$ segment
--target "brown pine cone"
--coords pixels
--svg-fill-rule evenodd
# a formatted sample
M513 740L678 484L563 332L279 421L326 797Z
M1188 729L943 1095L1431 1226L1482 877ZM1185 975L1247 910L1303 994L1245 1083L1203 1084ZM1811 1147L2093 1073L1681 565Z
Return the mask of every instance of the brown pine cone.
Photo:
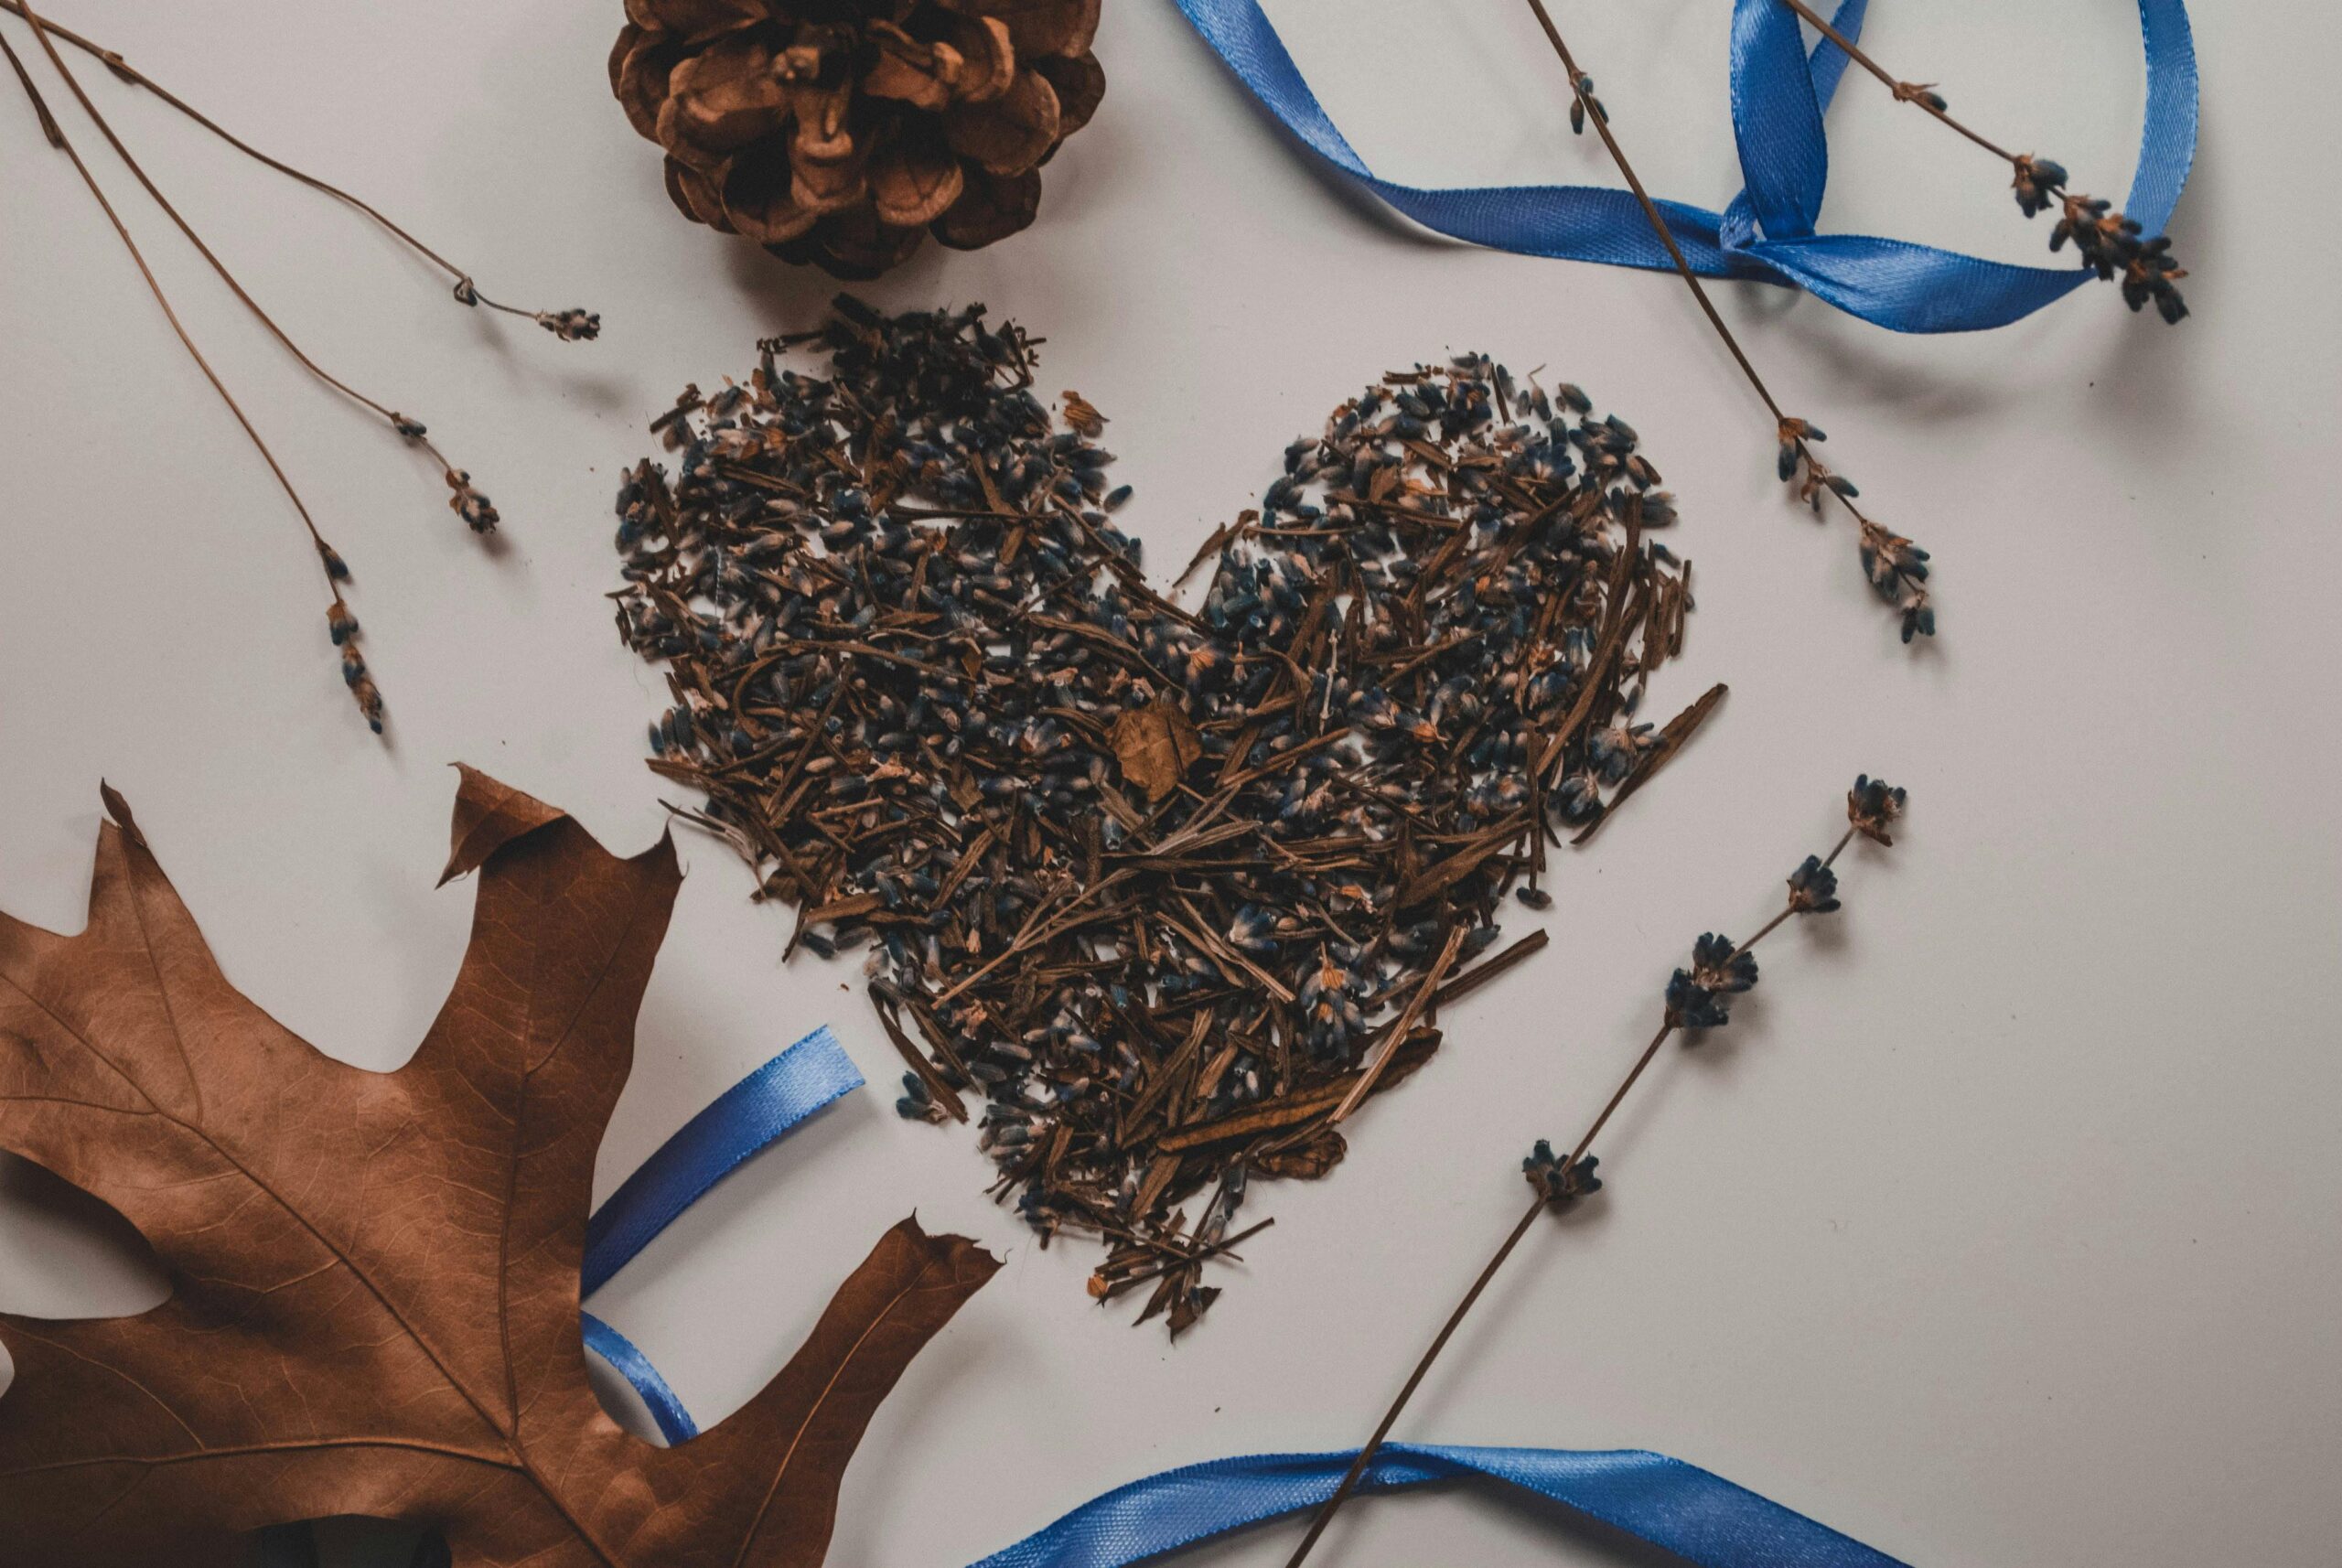
M843 279L870 279L912 254L928 231L952 248L977 249L1026 227L1037 211L1041 164L1093 114L1105 81L1091 49L1101 0L625 0L628 21L609 59L613 89L639 133L665 148L667 189L685 216L755 241L789 263L813 263Z

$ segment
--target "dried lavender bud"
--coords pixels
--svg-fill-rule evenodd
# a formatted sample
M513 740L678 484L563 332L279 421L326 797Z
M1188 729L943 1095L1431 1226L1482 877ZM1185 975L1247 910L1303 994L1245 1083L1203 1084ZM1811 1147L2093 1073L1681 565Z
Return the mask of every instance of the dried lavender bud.
M1893 840L1886 828L1901 814L1907 800L1907 791L1864 775L1859 776L1848 797L1848 820L1856 832L1883 845L1892 845Z
M897 1113L905 1119L940 1123L947 1119L946 1112L934 1100L924 1080L915 1072L906 1072L903 1076L904 1093L895 1101Z
M449 505L475 533L484 534L494 532L501 517L488 497L474 487L467 471L449 467L446 473L446 480L451 490Z
M599 336L601 319L598 314L577 307L555 312L536 312L533 317L540 326L564 342L592 340Z
M350 688L358 707L374 734L381 735L384 728L384 704L379 691L370 677L361 676Z
M1565 1208L1580 1197L1589 1196L1602 1188L1604 1181L1594 1174L1600 1159L1588 1154L1565 1166L1548 1141L1541 1139L1534 1144L1531 1154L1521 1162L1526 1181L1554 1208Z
M2050 159L2025 155L2015 159L2013 187L2017 203L2025 217L2030 218L2047 209L2057 202L2059 192L2069 177L2063 166Z
M1933 83L1897 82L1893 91L1893 95L1899 102L1918 103L1939 113L1948 111L1948 101L1937 91Z
M398 435L411 442L420 442L427 436L427 427L421 422L394 411L390 416L390 421Z
M1712 932L1701 936L1695 944L1692 969L1674 971L1664 995L1670 1024L1691 1030L1719 1027L1728 1022L1728 996L1752 989L1757 981L1757 966L1754 954L1735 945L1730 939Z
M1817 856L1809 854L1788 880L1789 908L1799 914L1824 914L1837 911L1842 907L1836 896L1838 883L1834 871Z
M1712 932L1702 935L1695 944L1693 979L1702 988L1720 994L1739 993L1752 989L1759 977L1755 954L1739 947L1728 938Z
M1685 1029L1719 1028L1729 1021L1724 1000L1699 985L1689 972L1678 968L1673 973L1665 993L1667 1016L1671 1024Z
M337 583L349 581L352 575L346 562L334 548L319 540L316 545L325 571L330 580Z
M1606 109L1595 95L1595 83L1590 74L1579 73L1574 80L1574 91L1569 113L1570 123L1574 134L1584 134L1586 124L1587 105L1591 105L1595 114L1604 124L1610 121Z
M350 636L338 639L341 650L341 668L345 682L360 710L375 734L381 734L383 727L384 705L379 691L369 673L362 656L354 640L355 628L353 620Z
M2113 265L2121 275L2121 292L2125 302L2135 314L2152 300L2160 317L2167 325L2175 325L2188 315L2187 307L2174 281L2187 274L2170 255L2170 240L2159 235L2123 251L2114 261L2096 258L2104 277L2107 265ZM2126 220L2123 226L2126 236L2136 236L2138 227Z
M1591 821L1600 808L1599 783L1591 772L1581 771L1569 774L1557 787L1552 800L1555 813L1563 822L1573 825Z
M1803 444L1807 442L1820 443L1826 440L1826 435L1818 427L1800 418L1786 417L1778 422L1778 452L1777 468L1778 478L1785 483L1796 478L1800 462L1805 456Z
M1225 934L1231 944L1256 957L1273 954L1277 950L1276 932L1277 918L1271 912L1248 904L1240 909Z
M1588 739L1587 754L1603 783L1615 786L1623 782L1640 758L1654 744L1652 736L1655 726L1648 723L1636 725L1623 716L1617 723L1595 732Z
M1891 600L1896 597L1906 582L1924 581L1928 575L1928 553L1908 539L1866 523L1861 531L1860 554L1866 575L1878 592Z
M341 600L336 599L328 608L328 627L330 639L335 646L341 647L356 636L359 630L359 623L354 616Z

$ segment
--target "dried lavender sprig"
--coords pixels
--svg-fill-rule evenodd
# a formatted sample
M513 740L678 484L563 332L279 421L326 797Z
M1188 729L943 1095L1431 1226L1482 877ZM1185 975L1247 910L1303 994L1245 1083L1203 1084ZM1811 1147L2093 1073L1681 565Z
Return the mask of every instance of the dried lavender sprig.
M290 500L309 536L333 597L328 615L347 614L340 587L351 575L346 562L320 532L310 511L271 448L193 339L119 214L49 108L43 94L5 34L0 34L0 48L32 105L47 140L67 156L126 249L178 339L237 422ZM346 636L335 639L344 645L344 674L362 714L378 735L381 731L382 705L380 694L360 660L353 673L351 660L357 657ZM14 8L27 19L51 61L62 67L44 24L24 0L14 0Z
M1675 969L1666 988L1662 1022L1612 1095L1567 1156L1557 1156L1547 1140L1538 1141L1521 1165L1533 1195L1529 1205L1456 1305L1288 1561L1285 1568L1300 1568L1338 1509L1353 1492L1398 1419L1452 1337L1542 1212L1563 1210L1603 1187L1590 1147L1666 1042L1679 1033L1712 1029L1727 1024L1729 997L1752 989L1759 977L1752 949L1793 917L1834 913L1841 908L1834 863L1857 835L1891 846L1891 828L1907 800L1906 790L1863 774L1847 796L1847 829L1826 855L1809 855L1788 878L1785 906L1750 938L1738 943L1710 931L1696 940L1691 969ZM1686 1037L1687 1047L1700 1043L1696 1033Z
M530 318L564 341L590 340L599 334L600 316L582 309L538 311L501 304L480 295L470 274L360 197L285 162L247 143L135 68L120 54L67 28L44 21L44 30L103 63L115 77L128 84L140 87L237 151L272 169L356 209L457 282L453 296L467 306L480 306ZM0 8L31 19L24 0L0 0Z
M1743 373L1774 419L1781 446L1780 478L1796 485L1798 495L1820 514L1824 496L1835 500L1856 525L1858 552L1871 585L1899 613L1902 641L1936 634L1935 614L1928 581L1928 553L1872 520L1854 503L1858 490L1849 479L1815 459L1810 444L1821 438L1810 423L1789 414L1779 404L1722 317L1611 130L1607 113L1592 96L1592 78L1580 68L1542 0L1527 0L1571 80L1574 130L1590 123L1631 190L1677 271Z
M1934 609L1926 585L1930 553L1871 520L1855 503L1860 491L1853 482L1821 460L1813 449L1826 435L1808 420L1782 415L1778 424L1778 455L1776 471L1818 515L1825 496L1839 501L1856 524L1859 560L1874 590L1901 615L1901 639L1907 644L1917 636L1933 636L1935 629Z
M1914 104L1979 147L2012 166L2016 203L2027 219L2057 205L2063 213L2050 238L2050 250L2059 252L2068 242L2102 280L2121 279L2122 299L2135 314L2152 300L2165 323L2176 324L2189 314L2175 282L2188 275L2172 258L2167 236L2145 237L2142 227L2105 200L2071 191L2065 167L2054 159L2008 151L1953 117L1936 84L1907 82L1885 70L1804 0L1780 1L1890 91L1896 101Z
M492 532L500 514L471 485L467 472L457 469L429 439L424 424L364 393L318 364L253 297L156 183L102 113L51 42L51 35L59 33L45 18L27 9L24 0L14 0L14 6L33 27L50 61L83 111L129 171L250 314L314 377L382 418L399 436L427 452L441 468L454 495L449 504L477 533Z
M472 307L483 306L502 313L527 317L564 341L593 340L600 336L600 316L596 313L575 307L557 311L533 310L500 302L482 294L469 274L459 275L451 295L459 303Z

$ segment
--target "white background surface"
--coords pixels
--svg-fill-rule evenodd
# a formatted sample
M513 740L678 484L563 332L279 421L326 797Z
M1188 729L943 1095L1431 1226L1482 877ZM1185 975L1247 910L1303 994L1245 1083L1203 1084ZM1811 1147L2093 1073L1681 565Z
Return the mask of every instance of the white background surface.
M846 968L777 962L786 924L725 850L687 838L690 871L601 1163L605 1191L700 1105L791 1037L831 1020L875 1084L691 1212L596 1300L706 1421L777 1368L878 1230L913 1207L1010 1261L903 1381L847 1477L832 1562L957 1568L1107 1487L1169 1464L1360 1436L1520 1199L1519 1151L1568 1137L1650 1026L1667 971L1702 929L1742 929L1863 768L1914 793L1906 845L1856 857L1835 929L1768 944L1766 983L1725 1039L1664 1061L1601 1148L1607 1191L1585 1219L1524 1253L1404 1420L1430 1441L1655 1447L1711 1467L1919 1565L2333 1563L2342 1498L2342 1090L2329 442L2337 403L2333 12L2198 0L2206 128L2195 180L2175 224L2197 318L2175 331L2127 316L2110 288L1984 338L1902 340L1773 291L1719 292L1784 401L1828 431L1879 514L1937 552L1941 644L1910 653L1866 594L1845 534L1804 521L1772 482L1769 433L1673 281L1436 242L1316 177L1240 94L1164 0L1112 0L1098 48L1112 82L1101 113L1048 169L1037 227L974 256L935 252L869 292L891 306L981 298L1048 338L1043 390L1096 402L1153 562L1171 570L1211 525L1250 503L1292 436L1384 368L1479 347L1585 386L1630 420L1681 498L1700 573L1688 659L1658 696L1735 693L1691 750L1587 850L1564 862L1552 949L1447 1018L1451 1047L1356 1125L1354 1153L1332 1180L1262 1187L1252 1212L1278 1218L1198 1331L1176 1348L1087 1305L1092 1252L1039 1250L981 1195L989 1169L958 1133L897 1121L890 1054ZM467 930L467 886L433 890L464 758L575 811L614 849L659 832L662 786L639 765L662 687L617 643L608 497L683 381L747 373L757 335L811 324L827 284L680 221L603 79L618 4L74 0L59 16L124 50L263 145L375 199L503 295L605 315L604 340L566 349L527 327L457 309L442 286L358 220L232 156L101 72L91 90L247 284L329 366L427 421L506 518L510 553L489 559L445 509L436 476L310 384L230 304L70 119L183 305L358 572L353 601L394 718L385 746L349 710L325 637L318 581L296 525L21 105L0 105L0 905L32 920L77 929L102 775L124 790L231 978L324 1049L379 1069L396 1065L436 1010ZM1271 7L1339 124L1382 172L1432 183L1608 177L1563 126L1558 70L1522 7L1288 0ZM2136 15L2121 0L1881 0L1868 38L1990 134L2061 156L2091 190L2123 188L2139 128ZM1734 188L1724 81L1725 0L1559 8L1657 191L1720 206ZM1889 232L2031 260L2047 230L2021 222L1990 160L1851 77L1833 116L1830 228ZM1348 1513L1319 1561L1344 1565L1638 1562L1484 1495L1370 1501ZM16 1164L0 1170L0 1307L60 1315L136 1309L158 1290ZM1294 1536L1275 1530L1196 1561L1280 1563Z

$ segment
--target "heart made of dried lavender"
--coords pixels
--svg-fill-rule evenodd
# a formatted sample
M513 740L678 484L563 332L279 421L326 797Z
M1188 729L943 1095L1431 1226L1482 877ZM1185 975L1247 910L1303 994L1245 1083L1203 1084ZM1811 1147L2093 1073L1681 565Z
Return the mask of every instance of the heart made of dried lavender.
M1675 513L1627 424L1595 416L1577 388L1523 385L1482 355L1385 377L1292 446L1257 509L1214 532L1187 571L1217 563L1194 611L1149 586L1109 480L1098 411L1067 392L1060 426L1036 393L1032 340L974 309L889 317L845 297L821 330L767 342L752 379L704 399L694 388L655 424L676 460L631 469L618 499L622 635L668 669L676 703L652 728L653 769L705 793L694 819L726 838L799 914L790 950L866 949L870 997L907 1064L905 1114L962 1122L981 1098L981 1143L1036 1230L1099 1234L1110 1249L1090 1288L1102 1298L1141 1287L1177 1333L1212 1301L1203 1265L1249 1232L1232 1226L1250 1178L1321 1176L1346 1153L1339 1122L1437 1048L1436 1009L1543 942L1496 947L1504 895L1541 908L1547 848L1585 836L1672 754L1722 693L1719 686L1661 729L1636 718L1651 671L1682 648L1689 568L1653 536ZM784 354L819 354L819 374L783 368Z

